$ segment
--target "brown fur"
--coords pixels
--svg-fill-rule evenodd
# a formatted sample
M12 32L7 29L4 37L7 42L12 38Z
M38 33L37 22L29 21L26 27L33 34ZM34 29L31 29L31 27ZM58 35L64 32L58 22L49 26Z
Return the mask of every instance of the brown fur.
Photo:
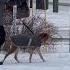
M2 60L2 64L6 58L11 54L15 52L15 57L14 55L15 60L19 63L19 59L18 61L17 57L19 50L19 49L23 49L21 48L17 48L15 44L12 42L10 38L7 40L6 41L5 46L8 50L7 49L7 54L5 56L3 62ZM37 51L40 57L43 61L44 62L45 61L41 53L40 48L41 47L32 47L34 48L30 47L28 48L23 48L25 50L30 54L29 60L30 64L31 62L32 55L35 50ZM49 37L46 33L42 33L40 34L39 35L39 36L43 43L43 40L45 42Z

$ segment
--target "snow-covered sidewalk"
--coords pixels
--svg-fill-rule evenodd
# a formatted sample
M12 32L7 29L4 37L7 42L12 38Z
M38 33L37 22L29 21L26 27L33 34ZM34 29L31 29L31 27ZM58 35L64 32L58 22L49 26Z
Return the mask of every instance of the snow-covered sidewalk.
M18 60L19 59L21 63L18 63L14 60L13 55L13 54L8 57L5 61L3 65L0 66L0 70L40 70L38 69L43 70L67 70L65 69L70 70L70 53L59 53L47 54L43 54L44 58L45 58L46 62L43 63L40 59L38 55L36 54L34 54L32 59L32 63L28 63L28 60L29 54L25 53L27 54L21 54L21 52L18 56ZM0 54L1 58L0 56L0 60L2 60L4 56L3 54Z

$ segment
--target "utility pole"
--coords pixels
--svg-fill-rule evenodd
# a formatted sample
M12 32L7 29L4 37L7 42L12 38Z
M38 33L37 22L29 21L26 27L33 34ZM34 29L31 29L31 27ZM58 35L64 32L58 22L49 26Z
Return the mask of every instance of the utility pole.
M48 0L36 0L36 9L40 9L47 10L48 8ZM44 6L45 6L45 7L44 8Z
M70 53L70 21L69 21L69 53ZM70 11L69 11L69 17L70 17ZM70 19L70 18L69 18Z
M5 4L8 0L0 0L0 25L3 25L3 17Z
M30 0L30 8L32 8L32 6L33 0Z
M12 31L15 36L16 34L16 30L17 32L16 27L16 19L17 9L17 5L14 5L13 8L13 18L12 29L14 31Z
M58 12L58 0L53 0L53 12Z

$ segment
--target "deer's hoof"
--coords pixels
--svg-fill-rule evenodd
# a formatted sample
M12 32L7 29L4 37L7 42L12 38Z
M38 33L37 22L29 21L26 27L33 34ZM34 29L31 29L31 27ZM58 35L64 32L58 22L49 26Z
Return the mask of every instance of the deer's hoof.
M3 62L0 62L0 65L3 65Z

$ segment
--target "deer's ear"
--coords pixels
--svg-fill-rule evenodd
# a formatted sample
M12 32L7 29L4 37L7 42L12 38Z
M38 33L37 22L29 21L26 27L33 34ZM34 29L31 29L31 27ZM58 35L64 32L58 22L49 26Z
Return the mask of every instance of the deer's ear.
M40 39L42 39L46 37L47 36L43 33L40 33L39 36Z

